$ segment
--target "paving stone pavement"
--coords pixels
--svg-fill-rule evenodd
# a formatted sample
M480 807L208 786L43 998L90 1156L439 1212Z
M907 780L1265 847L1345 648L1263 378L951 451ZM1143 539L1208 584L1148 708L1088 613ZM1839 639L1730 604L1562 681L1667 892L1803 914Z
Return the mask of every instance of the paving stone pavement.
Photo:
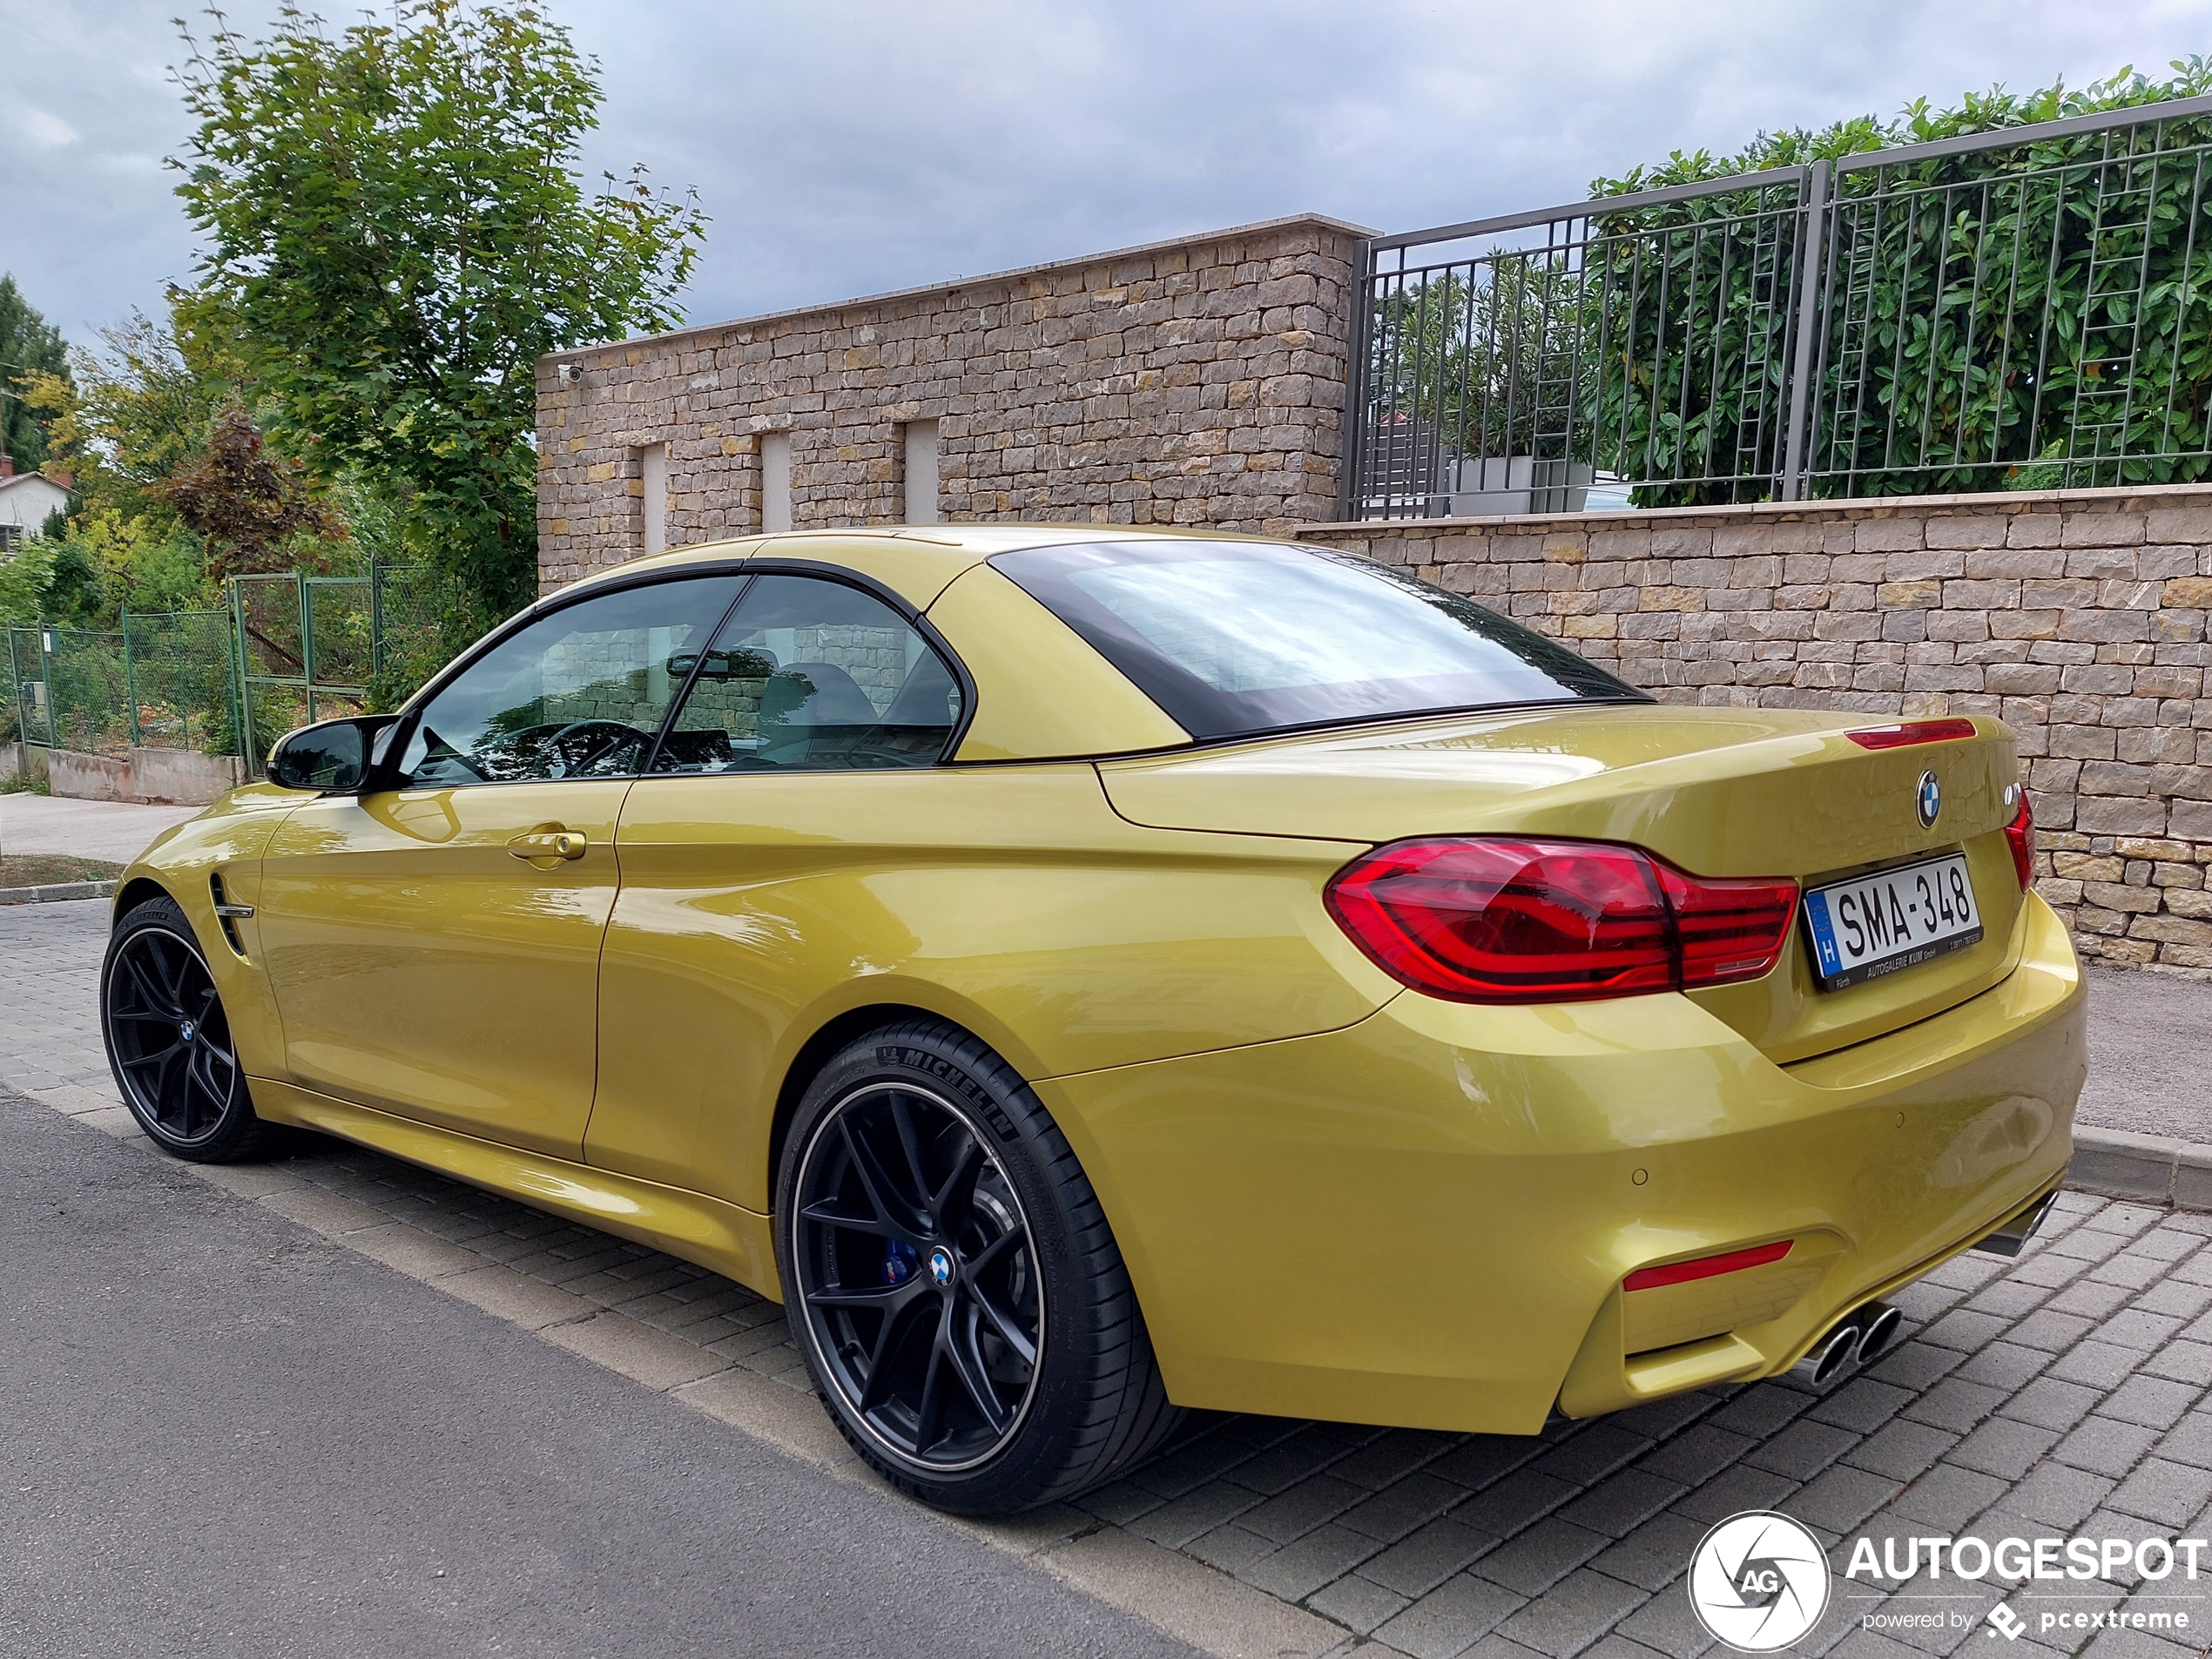
M1326 1622L1336 1654L1494 1659L1689 1659L1714 1645L1691 1614L1683 1583L1693 1546L1713 1524L1743 1509L1779 1509L1817 1533L1839 1575L1826 1616L1797 1651L1869 1658L1952 1651L1995 1635L1981 1622L2004 1586L1842 1578L1852 1542L1922 1536L2205 1536L2212 1513L2212 1218L2064 1194L2044 1234L2014 1263L1970 1254L1899 1296L1914 1333L1893 1352L1824 1396L1782 1381L1697 1393L1530 1439L1398 1431L1249 1417L1202 1416L1163 1457L1083 1499L1064 1532L1143 1541ZM678 1381L742 1371L803 1392L808 1384L779 1308L711 1273L370 1152L303 1136L303 1149L261 1177L303 1212L350 1200L362 1235L405 1232L444 1241L447 1282L464 1281L469 1260L502 1264L575 1300L569 1323L612 1310L664 1334L662 1362ZM128 1127L101 1062L91 1008L106 907L94 901L0 912L0 1082L118 1132ZM2212 1561L2204 1582L2032 1585L2009 1596L2027 1632L2005 1650L2184 1659L2212 1642ZM2188 1613L2189 1630L2043 1629L2040 1614L2106 1609L2123 1602L2140 1610ZM1962 1615L1941 1629L1871 1629L1866 1616L1938 1608Z

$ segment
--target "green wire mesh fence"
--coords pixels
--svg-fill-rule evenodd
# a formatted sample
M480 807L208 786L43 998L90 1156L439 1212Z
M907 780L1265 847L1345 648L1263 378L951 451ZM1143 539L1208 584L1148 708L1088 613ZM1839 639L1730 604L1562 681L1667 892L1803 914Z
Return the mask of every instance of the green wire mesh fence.
M414 570L381 569L360 577L260 576L233 579L225 611L125 615L113 631L48 625L0 628L0 740L122 759L133 745L244 756L257 776L266 749L284 732L307 720L395 707L455 654L439 593Z
M364 576L329 577L289 574L235 577L230 583L232 627L246 758L257 776L267 747L287 730L314 720L394 708L452 658L461 643L452 639L439 592L430 578L416 570L379 568Z
M4 659L0 659L0 741L21 740L35 745L120 759L134 745L235 754L238 721L227 617L221 612L129 615L111 631L53 626L6 628Z

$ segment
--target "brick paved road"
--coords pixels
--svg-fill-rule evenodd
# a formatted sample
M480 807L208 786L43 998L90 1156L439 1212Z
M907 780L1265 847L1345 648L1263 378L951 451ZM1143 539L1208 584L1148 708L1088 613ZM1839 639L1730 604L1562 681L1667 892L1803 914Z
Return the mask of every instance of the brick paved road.
M1683 1584L1691 1548L1711 1524L1744 1508L1779 1508L1819 1532L1840 1572L1852 1541L1925 1535L2204 1535L2212 1500L2212 1219L2066 1195L2048 1230L2015 1264L1970 1255L1898 1298L1918 1332L1878 1365L1822 1398L1784 1382L1697 1394L1531 1440L1391 1431L1251 1418L1208 1418L1163 1459L1085 1500L1067 1529L1116 1531L1178 1554L1332 1622L1340 1652L1514 1659L1698 1655L1712 1645L1690 1614ZM806 1386L779 1311L711 1274L374 1155L316 1141L263 1177L269 1185L358 1203L363 1236L401 1224L458 1248L447 1277L458 1287L470 1261L506 1264L575 1297L580 1311L615 1310L690 1346L698 1377L728 1368ZM102 907L85 903L0 914L0 1081L117 1127L89 1016ZM2212 1643L2212 1598L2176 1580L2145 1587L2059 1584L2012 1594L2029 1633L2006 1649L2182 1658ZM1998 1588L1919 1582L1892 1603L1885 1582L1838 1579L1828 1615L1799 1651L1880 1656L1999 1640L1979 1622ZM2041 1630L2041 1613L2107 1608L2130 1594L2140 1609L2188 1612L2191 1633L2169 1642L2143 1631ZM1937 1608L1969 1615L1953 1629L1883 1634L1864 1628L1867 1613Z

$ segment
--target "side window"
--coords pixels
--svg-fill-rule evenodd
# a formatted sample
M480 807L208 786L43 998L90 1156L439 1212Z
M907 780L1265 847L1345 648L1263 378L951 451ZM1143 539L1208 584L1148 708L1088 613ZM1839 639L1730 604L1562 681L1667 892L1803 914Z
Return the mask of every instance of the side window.
M759 577L711 644L655 764L656 772L848 769L927 766L938 761L961 710L958 684L944 660L906 620L874 597L840 583L806 577L772 575Z
M738 591L740 577L721 576L672 581L624 590L563 608L524 628L469 667L426 705L400 764L406 786L436 786L568 778L635 776L694 658Z

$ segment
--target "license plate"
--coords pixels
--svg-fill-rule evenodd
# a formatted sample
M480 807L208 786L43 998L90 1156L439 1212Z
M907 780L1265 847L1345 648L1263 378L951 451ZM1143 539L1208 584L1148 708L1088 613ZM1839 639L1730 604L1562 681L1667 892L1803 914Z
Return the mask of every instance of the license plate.
M1804 894L1804 911L1815 952L1816 972L1823 989L1838 989L1911 968L1980 941L1985 934L1964 855L1952 854L1811 889Z

